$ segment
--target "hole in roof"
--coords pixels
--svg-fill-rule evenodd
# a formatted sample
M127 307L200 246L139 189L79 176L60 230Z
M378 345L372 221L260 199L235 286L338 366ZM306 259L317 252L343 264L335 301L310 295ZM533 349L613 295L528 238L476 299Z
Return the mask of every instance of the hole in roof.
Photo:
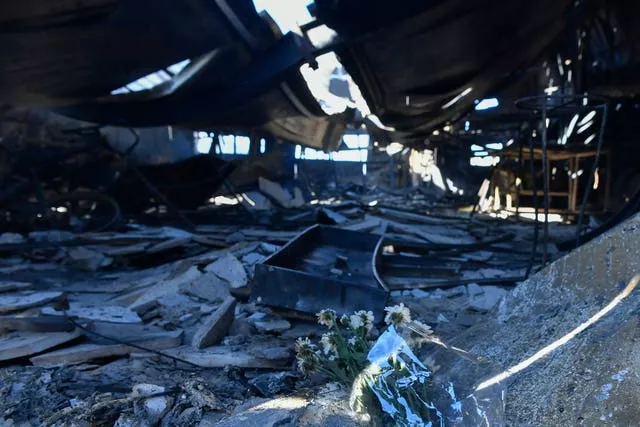
M140 78L124 86L109 92L113 95L119 95L133 92L137 92L151 89L172 79L174 75L179 74L191 61L190 59L186 59L175 64L169 66L165 69L161 69Z

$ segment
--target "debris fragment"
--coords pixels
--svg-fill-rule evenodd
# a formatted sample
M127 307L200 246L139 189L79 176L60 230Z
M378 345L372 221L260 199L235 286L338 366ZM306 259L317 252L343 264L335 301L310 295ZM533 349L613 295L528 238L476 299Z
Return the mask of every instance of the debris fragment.
M235 298L231 297L227 297L217 310L204 320L202 324L195 333L191 343L194 348L199 349L209 347L219 343L227 334L234 320L234 312L236 304Z
M46 350L71 341L83 335L84 331L77 329L72 332L52 332L48 333L30 332L13 332L0 337L0 361L9 360L28 356L42 352Z
M247 286L248 278L245 270L242 264L234 255L227 253L227 254L210 264L205 269L205 271L213 273L228 282L230 286L234 289L242 288Z
M63 297L63 292L36 292L38 293L24 294L6 294L0 295L0 313L9 313L43 305Z

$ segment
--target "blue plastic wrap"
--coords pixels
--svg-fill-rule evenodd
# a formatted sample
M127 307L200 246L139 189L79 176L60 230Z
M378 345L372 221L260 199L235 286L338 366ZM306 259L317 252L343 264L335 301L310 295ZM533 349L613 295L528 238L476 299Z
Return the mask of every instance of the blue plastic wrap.
M386 423L401 426L505 426L504 407L504 390L500 385L474 393L475 386L493 367L488 362L472 357L464 357L463 350L454 350L449 347L435 352L429 359L430 369L419 359L409 345L413 340L398 333L392 325L379 337L369 352L367 358L370 364L355 381L351 399L352 408L358 412L373 412L371 394L375 397ZM433 344L437 344L437 339L432 339Z

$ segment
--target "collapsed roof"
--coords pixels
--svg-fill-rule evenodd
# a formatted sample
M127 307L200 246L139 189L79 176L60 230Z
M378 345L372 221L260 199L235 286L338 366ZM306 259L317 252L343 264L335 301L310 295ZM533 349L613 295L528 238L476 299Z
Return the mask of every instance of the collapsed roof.
M614 96L628 96L637 94L637 53L640 37L629 17L636 15L640 6L623 2L544 0L535 2L506 0L469 2L461 0L343 1L317 0L312 8L318 20L308 28L326 25L338 34L324 46L313 46L305 32L281 34L267 14L257 14L252 1L167 0L150 2L127 0L92 0L80 3L64 0L53 6L42 0L29 0L0 6L3 30L0 34L4 54L0 60L0 104L50 106L69 116L99 123L126 126L174 125L197 129L251 130L328 151L337 149L346 125L355 121L351 109L337 115L326 115L306 84L299 67L325 52L334 51L361 91L371 112L379 118L389 132L377 139L420 143L443 124L460 120L485 96L501 93L539 93L543 82L527 73L530 67L557 56L576 59L569 68L575 73L574 89L578 94L588 90ZM139 92L125 93L115 90L160 70L163 74L160 83ZM182 71L172 73L170 66L185 60L189 63Z

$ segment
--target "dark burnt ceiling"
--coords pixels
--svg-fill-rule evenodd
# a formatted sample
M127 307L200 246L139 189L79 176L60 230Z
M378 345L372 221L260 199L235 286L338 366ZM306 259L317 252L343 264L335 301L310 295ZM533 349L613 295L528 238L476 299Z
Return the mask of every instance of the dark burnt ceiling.
M363 94L371 111L388 127L375 133L381 142L398 141L416 145L440 140L432 134L446 126L460 130L468 120L490 131L510 133L522 126L523 113L513 107L516 98L542 94L551 87L561 94L597 93L613 100L634 98L640 89L639 59L640 33L634 19L640 11L637 2L588 0L486 0L482 1L454 0L427 1L421 0L316 0L312 8L318 25L326 25L338 34L327 46L313 46L303 32L281 35L267 18L256 13L251 0L110 0L60 1L28 0L0 5L0 42L4 49L0 61L0 104L6 106L35 106L52 108L69 116L98 123L127 126L174 125L197 129L254 130L280 139L334 151L347 124L359 124L362 116L349 111L332 117L324 113L306 85L298 68L323 53L334 51ZM185 70L161 85L142 92L112 95L114 89L185 59L192 60ZM500 108L489 112L474 112L478 100L489 97L500 99Z

